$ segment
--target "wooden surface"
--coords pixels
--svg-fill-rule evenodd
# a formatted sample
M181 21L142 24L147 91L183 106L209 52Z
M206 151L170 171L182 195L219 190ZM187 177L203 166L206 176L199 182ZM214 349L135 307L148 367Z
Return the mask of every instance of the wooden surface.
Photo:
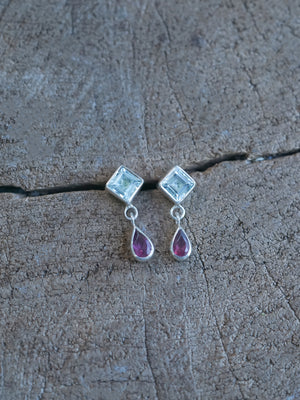
M299 84L299 57L300 49L299 4L296 0L280 1L110 1L3 0L0 4L0 147L1 151L0 168L0 400L52 400L56 399L121 400L216 400L300 400L299 211L300 207ZM123 205L103 190L88 190L86 184L97 184L99 189L122 162L150 182L155 182L174 164L189 168L198 185L184 203L187 212L184 225L194 247L190 259L183 263L172 261L168 248L176 226L169 216L170 203L157 189L142 191L133 203L139 208L138 225L153 239L156 249L153 259L145 264L134 262L129 251L130 225L123 215ZM12 186L31 191L31 195L12 193ZM33 197L42 187L46 195ZM82 191L70 191L73 184ZM48 189L62 193L46 194Z
M187 166L228 153L245 152L252 158L268 153L276 153L300 147L297 127L299 115L299 55L300 51L299 2L295 0L283 2L279 0L250 2L209 0L168 1L106 1L2 0L2 17L0 21L1 77L1 120L2 130L0 172L2 185L17 185L27 189L106 180L121 163L131 166L147 178L159 177L174 164Z

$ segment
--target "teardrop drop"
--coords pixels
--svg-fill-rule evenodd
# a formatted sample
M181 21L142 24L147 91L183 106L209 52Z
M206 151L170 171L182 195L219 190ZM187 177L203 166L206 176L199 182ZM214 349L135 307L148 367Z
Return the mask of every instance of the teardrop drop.
M131 246L132 252L135 258L140 261L145 261L151 258L154 252L154 247L151 241L139 228L135 227L132 234Z
M178 260L183 260L189 257L189 256L191 252L191 244L189 239L187 235L183 229L182 228L178 228L173 238L171 245L171 251L174 257Z

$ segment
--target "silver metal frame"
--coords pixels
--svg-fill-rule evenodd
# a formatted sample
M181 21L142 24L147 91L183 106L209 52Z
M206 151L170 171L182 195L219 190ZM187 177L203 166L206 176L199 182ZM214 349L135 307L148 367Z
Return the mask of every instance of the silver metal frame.
M133 257L137 260L142 262L147 261L153 256L154 252L154 246L150 238L135 225L134 220L133 222L133 228L131 236L131 243L130 241L131 250ZM146 257L140 257L136 255L133 249L133 239L135 231L136 230L137 230L148 239L151 245L151 250L150 254Z
M125 208L124 210L124 214L125 218L129 220L134 224L135 219L138 217L138 211L136 207L131 204L128 204ZM128 211L129 211L131 210L135 213L130 213L128 216Z
M105 186L105 190L106 190L115 197L122 201L124 203L128 205L131 204L131 203L133 199L139 191L144 183L144 179L130 169L123 165L121 165L114 173L107 182ZM111 180L112 179L116 176L121 168L124 168L132 174L138 178L141 179L141 183L139 186L132 195L128 202L123 200L123 199L119 196L107 186Z
M154 252L154 247L153 243L149 237L139 228L135 225L135 220L138 216L138 211L136 207L132 205L132 201L135 196L141 188L144 182L143 178L142 178L134 172L125 166L121 165L114 173L108 181L105 186L105 190L126 204L124 212L125 218L131 221L133 227L130 244L132 254L135 259L142 262L147 261L153 256ZM119 172L121 168L125 169L135 176L141 179L141 183L132 195L128 201L126 201L123 199L108 187L110 180L114 178ZM147 238L151 245L151 249L150 254L146 257L140 257L135 254L133 247L133 241L135 230L139 231L143 235Z
M196 184L195 180L188 174L179 166L177 166L179 165L175 166L159 181L158 186L163 192L173 203L178 204L185 200L185 199L190 193L194 188ZM187 174L190 180L192 181L193 185L187 193L185 197L182 201L175 201L174 199L164 187L162 186L166 178L174 171L177 171L175 170L180 170Z
M191 255L192 247L190 240L184 229L179 225L175 233L171 242L170 249L171 253L175 259L179 261L183 261L185 260ZM184 232L188 240L189 244L189 250L187 254L185 256L181 257L176 255L173 250L173 245L175 238L177 234L180 229Z
M181 226L180 222L183 217L184 219L185 213L185 209L181 205L181 204L194 188L196 184L195 180L188 174L178 165L174 167L159 181L158 186L161 191L175 204L171 209L170 212L171 217L175 220L177 224L177 228L175 234L174 234L170 245L170 249L171 253L175 259L179 261L183 261L187 259L191 255L192 249L191 241L185 231ZM183 200L179 201L176 201L163 186L166 179L169 175L178 170L183 172L188 175L188 177L192 184L193 184L189 191L186 194ZM189 251L185 256L181 257L176 255L173 250L173 246L175 238L177 234L180 229L184 232L187 238L189 245ZM177 210L177 216L175 213ZM179 215L178 213L179 210Z
M184 218L185 214L185 210L183 206L180 204L175 204L170 210L170 214L171 216L176 222L179 225L182 218ZM176 210L177 211L180 211L180 214L175 215Z
M125 218L131 221L133 227L130 244L132 254L135 259L142 262L149 260L153 255L154 253L154 247L153 243L149 237L139 228L136 226L135 221L137 219L138 215L138 211L136 207L131 204L128 204L125 209L124 212ZM135 254L133 247L133 240L135 232L135 230L139 231L141 234L145 236L150 243L151 247L151 249L150 254L146 257L140 257Z

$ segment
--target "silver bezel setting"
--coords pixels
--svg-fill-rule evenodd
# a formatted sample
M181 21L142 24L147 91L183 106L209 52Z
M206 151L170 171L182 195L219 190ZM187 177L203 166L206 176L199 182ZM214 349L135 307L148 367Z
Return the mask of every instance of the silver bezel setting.
M147 261L151 259L154 253L154 247L153 243L149 237L143 232L134 224L131 236L131 240L130 245L132 254L135 259L139 261L143 262ZM146 257L140 257L135 254L133 247L133 241L135 230L139 231L141 234L145 236L150 243L151 245L151 250L150 254Z
M114 173L108 181L105 186L105 189L114 196L128 205L131 204L132 201L135 196L141 188L144 182L143 178L142 178L134 172L128 168L122 165L114 172ZM137 185L135 185L135 189L128 198L127 196L126 198L126 191L123 196L120 193L117 189L113 187L115 181L120 172L123 173L127 173L138 181Z
M191 255L192 247L190 240L184 229L180 226L179 225L175 233L171 242L170 249L171 253L175 259L179 261L183 261L185 260ZM187 254L185 256L181 257L176 255L173 250L173 245L175 238L177 234L180 229L184 232L187 238L189 245L189 250Z
M164 178L160 181L158 185L159 187L168 198L176 204L180 204L189 194L192 191L196 184L195 180L180 167L176 166L170 170ZM167 187L168 183L173 176L173 175L177 175L180 179L186 182L190 186L189 190L185 192L184 196L178 200L175 198Z

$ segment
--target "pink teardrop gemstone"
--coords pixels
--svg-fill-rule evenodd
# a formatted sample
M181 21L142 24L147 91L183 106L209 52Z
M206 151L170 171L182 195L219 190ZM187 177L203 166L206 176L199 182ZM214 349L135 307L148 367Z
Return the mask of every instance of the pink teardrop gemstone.
M137 257L144 258L148 257L153 251L153 246L151 242L147 237L147 236L142 233L139 229L135 228L134 234L133 235L132 248L134 253Z
M174 254L178 257L183 258L187 256L190 250L190 242L185 232L182 228L180 228L175 235L175 236L173 240L173 250Z

